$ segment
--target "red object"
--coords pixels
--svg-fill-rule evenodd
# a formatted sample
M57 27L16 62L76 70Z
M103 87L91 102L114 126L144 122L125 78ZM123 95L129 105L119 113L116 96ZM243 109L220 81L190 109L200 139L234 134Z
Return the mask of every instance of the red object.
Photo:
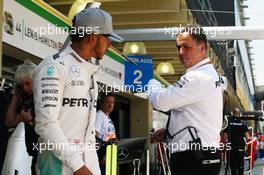
M253 146L252 155L250 154L251 152L251 144L247 145L247 150L248 156L252 156L251 159L252 157L252 162L251 166L253 170L254 165L256 152L257 144L257 140L254 140L253 142Z
M264 141L264 135L263 134L259 136L259 140L262 141Z

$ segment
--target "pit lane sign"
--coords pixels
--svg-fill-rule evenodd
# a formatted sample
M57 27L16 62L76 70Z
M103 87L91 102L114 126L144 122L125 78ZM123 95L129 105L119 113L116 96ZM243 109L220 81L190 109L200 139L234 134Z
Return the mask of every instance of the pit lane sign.
M67 31L66 31L62 28L58 27L54 24L48 21L38 14L37 14L30 10L25 6L21 5L18 0L4 0L3 13L3 19L4 17L3 26L3 42L25 51L34 55L38 57L43 58L55 53L61 48L64 42L68 35ZM65 25L65 29L68 27ZM29 1L25 0L23 1Z
M128 61L125 61L125 84L127 88L126 90L128 91L137 92L143 92L147 90L147 88L146 86L149 80L153 78L153 72L152 57L149 55L137 55L133 56L128 56L129 59L137 64L137 65L134 64Z

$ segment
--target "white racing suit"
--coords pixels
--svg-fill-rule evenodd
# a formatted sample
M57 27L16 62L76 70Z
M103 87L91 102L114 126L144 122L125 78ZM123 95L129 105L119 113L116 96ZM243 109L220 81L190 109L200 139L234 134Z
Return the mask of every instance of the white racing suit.
M43 60L36 69L33 76L33 90L36 116L35 121L36 124L35 129L40 136L39 143L39 152L37 164L37 173L41 175L71 175L85 164L94 175L100 175L100 171L97 157L94 126L96 112L97 86L95 77L95 73L99 67L84 60L68 46L63 52L51 56Z

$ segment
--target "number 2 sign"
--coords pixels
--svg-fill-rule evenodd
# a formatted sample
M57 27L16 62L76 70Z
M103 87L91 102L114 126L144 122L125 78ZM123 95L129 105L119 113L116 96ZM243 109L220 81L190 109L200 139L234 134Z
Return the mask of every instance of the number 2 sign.
M149 80L153 78L153 72L152 57L149 55L134 55L132 56L128 56L129 59L137 64L137 65L134 64L128 61L125 62L125 80L126 90L135 92L144 91L146 90L146 86Z

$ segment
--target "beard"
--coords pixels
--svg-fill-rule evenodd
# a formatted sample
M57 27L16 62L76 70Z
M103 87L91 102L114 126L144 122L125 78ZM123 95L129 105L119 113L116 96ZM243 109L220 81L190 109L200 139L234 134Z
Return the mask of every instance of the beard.
M94 58L98 59L96 60L101 60L105 54L107 52L108 48L102 48L100 40L97 40L97 42L95 46L94 55L95 55Z
M104 57L102 56L96 56L95 59L100 60Z

